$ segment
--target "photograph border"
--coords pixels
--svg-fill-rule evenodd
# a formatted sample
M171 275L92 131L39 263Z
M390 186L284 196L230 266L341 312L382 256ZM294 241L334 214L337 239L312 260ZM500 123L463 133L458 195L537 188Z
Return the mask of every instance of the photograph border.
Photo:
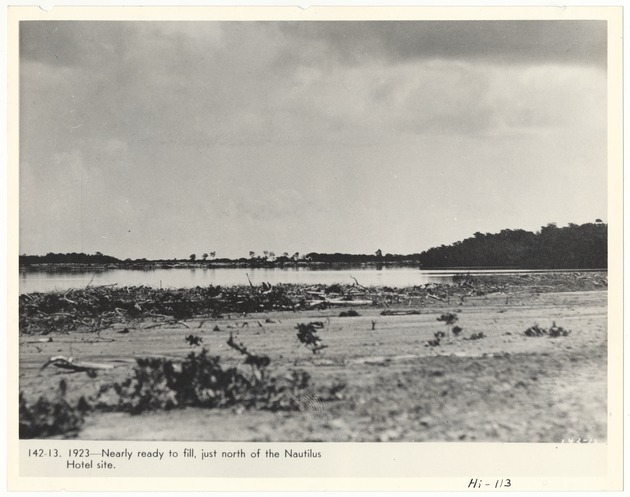
M7 299L7 442L9 490L216 490L465 490L470 478L510 478L519 484L512 490L621 490L623 480L623 344L623 166L622 7L616 7L423 7L311 7L305 10L297 7L56 7L47 13L37 7L10 6L8 10L8 118L7 141L9 155L7 171L8 198ZM129 475L87 478L67 475L36 477L41 467L24 457L27 447L77 447L79 442L63 440L18 440L18 334L19 172L19 92L18 22L22 20L71 20L300 20L366 20L579 19L599 19L608 21L608 213L609 235L608 298L608 435L606 444L412 443L305 443L300 445L325 449L326 457L319 475L310 478L308 465L301 465L277 472L261 463L256 467L217 467L212 472L187 474L178 466L175 475L149 477ZM281 447L289 445L280 443L230 443L217 444L226 447ZM170 445L166 442L120 442L121 447ZM81 446L102 447L104 442L80 441ZM383 467L391 469L391 475L379 476ZM272 476L261 477L268 470ZM221 477L231 473L239 476Z

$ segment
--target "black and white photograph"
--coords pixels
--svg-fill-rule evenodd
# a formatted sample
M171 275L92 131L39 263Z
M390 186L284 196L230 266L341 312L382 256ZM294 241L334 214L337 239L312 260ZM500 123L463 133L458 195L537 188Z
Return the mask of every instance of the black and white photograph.
M564 19L124 20L21 20L19 26L19 439L107 441L469 443L609 443L609 352L611 335L608 292L609 244L609 27L606 19L577 17ZM317 458L317 446L309 446L294 457Z

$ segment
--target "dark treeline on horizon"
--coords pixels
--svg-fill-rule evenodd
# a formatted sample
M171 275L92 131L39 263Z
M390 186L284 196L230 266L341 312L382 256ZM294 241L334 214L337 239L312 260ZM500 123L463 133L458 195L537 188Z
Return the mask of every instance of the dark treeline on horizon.
M124 261L98 252L93 255L78 253L61 254L49 253L44 256L20 255L19 260L20 265L42 264L114 264L118 265L181 262L193 263L197 265L210 264L237 264L255 266L274 266L300 263L331 264L415 264L422 268L507 267L529 269L595 269L607 267L607 225L599 222L580 225L570 224L565 227L557 227L555 223L548 224L535 233L519 229L515 230L505 229L495 234L477 232L471 237L447 246L434 247L421 253L404 255L394 254L382 254L381 249L372 254L319 253L313 252L300 257L297 253L290 257L286 254L276 258L271 251L260 257L250 251L250 258L218 258L207 261L207 254L201 259L196 259L194 254L185 259L163 259L152 261L145 259L128 259Z
M19 255L19 261L20 265L44 263L75 264L103 264L118 263L123 262L116 258L97 252L93 255L82 253L74 253L49 253L44 256L30 255Z
M448 246L435 247L420 254L420 264L426 268L445 267L515 267L527 269L594 269L607 267L607 225L602 222L579 225L573 224L560 228L553 223L543 226L539 232L534 233L523 230L504 230L496 234L475 233L474 236Z

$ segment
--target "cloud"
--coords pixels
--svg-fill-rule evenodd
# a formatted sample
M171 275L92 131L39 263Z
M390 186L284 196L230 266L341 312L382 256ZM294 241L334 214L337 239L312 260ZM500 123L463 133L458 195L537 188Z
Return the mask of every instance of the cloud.
M69 21L20 21L20 56L22 61L37 61L45 63L53 63L59 67L79 66L86 67L97 67L103 64L112 64L121 60L124 56L127 47L132 46L136 43L138 32L135 23L129 22Z
M41 22L22 25L21 82L21 157L24 179L21 212L24 248L29 251L69 250L79 238L74 220L81 198L65 183L80 173L84 185L82 234L84 246L122 256L187 256L195 244L238 256L246 250L355 250L415 251L462 230L488 230L474 224L493 217L514 227L544 216L541 223L591 209L562 185L590 192L598 213L605 202L606 134L606 73L601 58L603 25L594 22L542 23L266 23ZM530 210L527 198L540 192L559 198L552 211ZM459 218L458 225L440 226L446 218ZM386 247L380 240L397 240ZM106 235L108 246L99 245Z
M551 21L503 21L399 21L282 23L282 29L293 38L307 40L316 44L326 43L329 56L334 55L346 61L357 64L375 57L392 61L403 61L411 59L437 59L472 60L506 64L557 63L574 63L601 66L606 66L606 21L557 20Z

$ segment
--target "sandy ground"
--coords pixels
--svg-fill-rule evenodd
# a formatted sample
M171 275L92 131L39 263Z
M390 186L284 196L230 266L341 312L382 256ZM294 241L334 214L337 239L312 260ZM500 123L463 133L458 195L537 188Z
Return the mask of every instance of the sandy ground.
M466 441L559 442L570 437L606 441L607 395L607 291L530 293L509 297L501 294L467 298L465 302L417 307L419 315L381 316L382 308L357 308L360 317L339 317L340 309L265 313L219 319L191 319L182 324L164 324L145 319L115 326L100 333L50 333L42 343L42 336L20 336L20 387L30 400L54 390L62 377L67 381L69 395L92 395L104 382L121 381L132 373L136 357L161 356L181 359L192 350L184 338L191 334L203 337L202 345L228 365L240 365L243 358L225 344L231 332L253 352L271 357L270 371L281 373L295 367L311 373L313 387L345 383L338 400L322 402L314 396L297 412L246 411L236 408L214 410L191 408L134 415L123 413L94 413L88 416L77 438L95 440L334 441ZM51 357L59 355L116 366L92 379L84 373L68 373L51 366L39 369ZM297 341L295 326L312 321L322 321L325 327L318 332L327 348L315 355ZM446 326L435 318L448 311L458 311L461 336L448 338L438 347L425 346L437 331L446 331ZM568 337L526 337L523 332L533 324L550 327L553 321L572 332ZM471 334L483 332L487 338L469 341Z

